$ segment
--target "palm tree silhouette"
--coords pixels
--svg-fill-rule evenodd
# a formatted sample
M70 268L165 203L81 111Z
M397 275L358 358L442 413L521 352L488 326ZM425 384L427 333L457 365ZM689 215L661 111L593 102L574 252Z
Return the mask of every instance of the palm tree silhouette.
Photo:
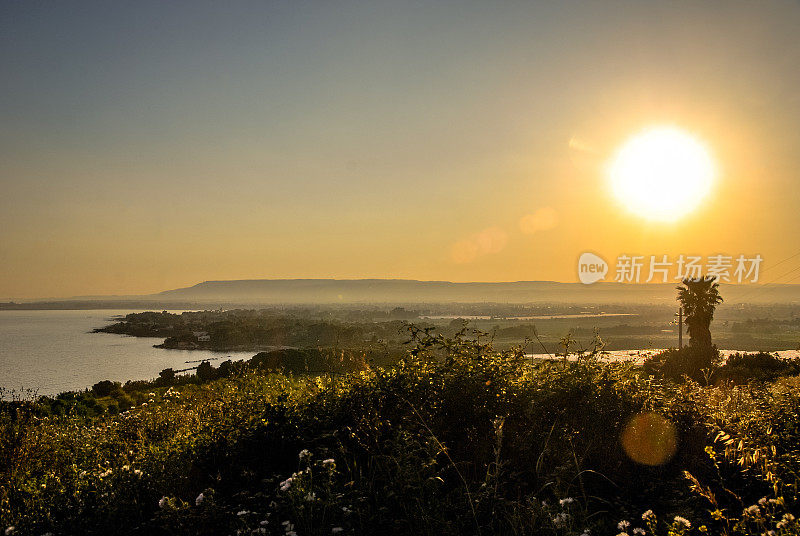
M682 280L682 286L676 287L679 292L677 298L683 309L690 338L690 346L701 351L711 351L713 347L711 339L710 326L716 306L723 301L719 291L719 285L713 276L704 276L696 279L687 278Z

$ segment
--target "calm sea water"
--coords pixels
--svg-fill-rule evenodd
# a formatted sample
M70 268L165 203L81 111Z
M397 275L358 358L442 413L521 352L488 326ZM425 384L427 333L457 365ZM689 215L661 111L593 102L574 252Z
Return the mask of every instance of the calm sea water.
M224 352L172 350L152 348L164 340L157 338L140 338L104 333L91 333L92 329L104 326L114 321L113 317L123 315L134 311L94 310L79 311L0 311L0 387L17 390L34 389L40 394L51 395L64 391L84 389L103 379L125 382L129 379L153 379L164 368L182 369L193 365L185 362L208 358L219 358L215 363L225 359L248 359L257 352Z

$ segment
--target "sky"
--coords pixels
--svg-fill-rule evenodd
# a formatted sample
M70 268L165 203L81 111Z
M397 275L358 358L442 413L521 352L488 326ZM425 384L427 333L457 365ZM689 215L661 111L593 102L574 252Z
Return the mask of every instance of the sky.
M769 268L797 253L800 152L800 2L398 2L286 2L24 2L1 0L0 5L0 299L150 293L209 280L275 278L403 278L458 281L577 280L576 263L582 252L592 251L611 263L620 255L762 255L765 283L800 263L796 257L771 274ZM716 166L712 191L692 213L672 222L648 221L614 196L608 178L609 162L628 138L655 125L672 125L703 142Z

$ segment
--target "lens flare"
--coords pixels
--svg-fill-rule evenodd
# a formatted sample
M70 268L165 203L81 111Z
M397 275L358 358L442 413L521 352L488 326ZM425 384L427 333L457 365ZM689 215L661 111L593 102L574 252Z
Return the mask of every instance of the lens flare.
M655 466L662 465L670 460L677 450L677 435L674 425L664 417L654 413L643 413L635 416L628 422L622 434L621 440L623 448L628 456L634 461L644 465Z

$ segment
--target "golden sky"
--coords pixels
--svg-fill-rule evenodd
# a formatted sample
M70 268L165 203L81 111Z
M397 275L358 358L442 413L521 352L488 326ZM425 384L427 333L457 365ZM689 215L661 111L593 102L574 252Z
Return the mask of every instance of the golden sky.
M619 254L762 254L765 268L797 252L800 152L800 4L793 2L628 2L411 3L386 2L221 4L140 2L118 6L100 2L71 7L9 2L0 7L0 300L59 296L148 293L216 279L360 277L431 279L456 281L577 280L576 261L583 251L595 251L611 262ZM673 223L650 222L626 210L610 193L607 164L626 138L653 125L676 125L704 143L718 168L711 194L693 213Z

